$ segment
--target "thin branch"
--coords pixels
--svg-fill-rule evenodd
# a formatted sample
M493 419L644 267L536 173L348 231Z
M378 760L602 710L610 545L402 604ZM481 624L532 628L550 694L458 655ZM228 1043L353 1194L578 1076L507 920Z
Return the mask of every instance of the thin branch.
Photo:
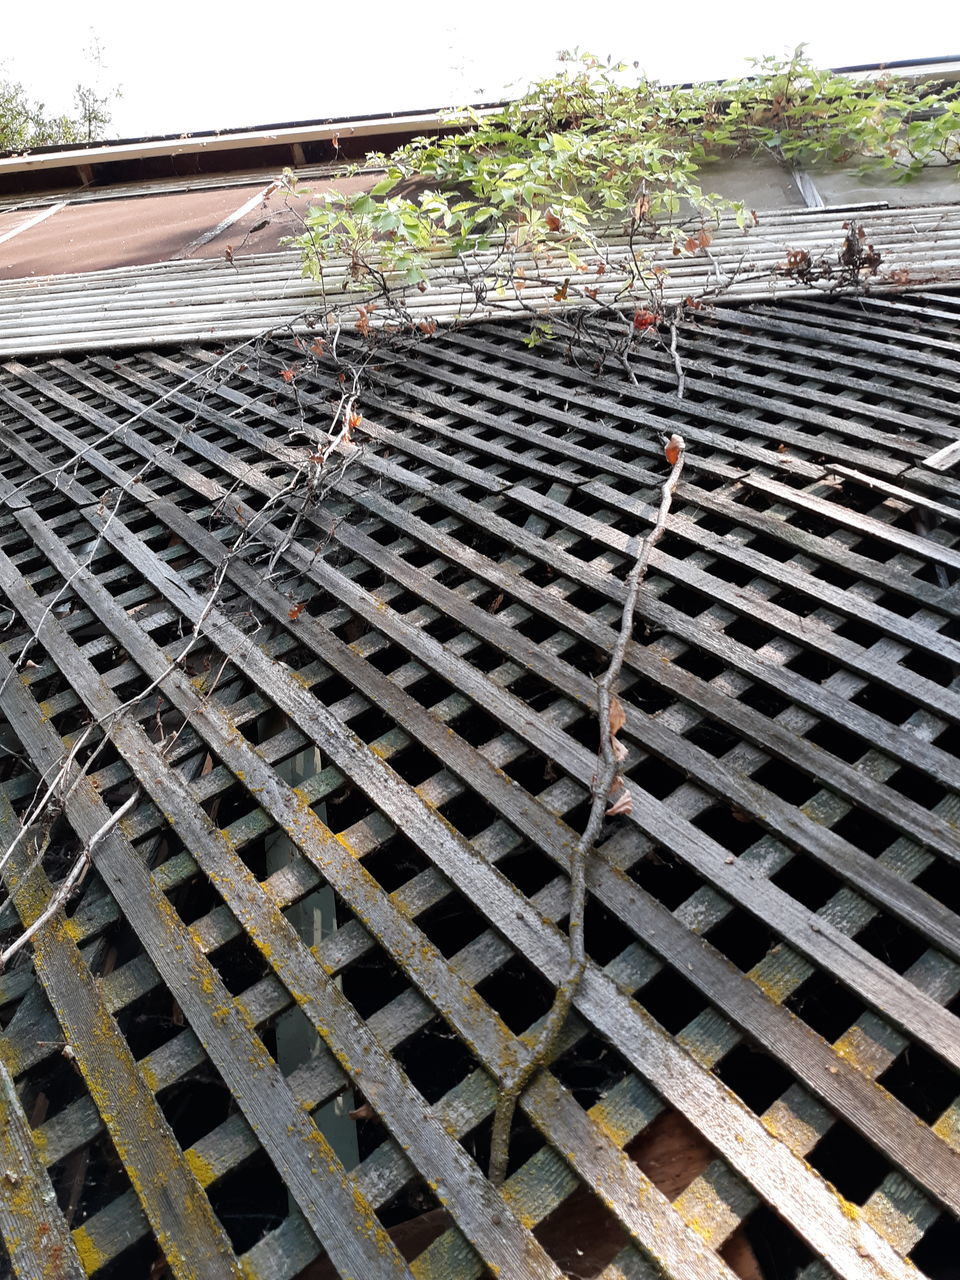
M83 879L91 866L93 851L135 805L141 793L138 786L120 808L109 817L95 833L67 875L58 885L47 906L36 920L0 954L0 973L4 970L9 961L60 909L69 899L73 891Z
M685 381L684 371L677 350L678 328L678 315L675 313L670 323L670 332L671 336L669 349L674 365L677 378L677 399L684 399Z
M558 984L552 1004L529 1054L512 1075L503 1080L494 1117L488 1178L497 1186L503 1183L508 1167L510 1133L517 1102L534 1075L549 1063L587 965L584 935L587 867L607 815L631 812L630 789L619 771L626 752L617 736L624 722L622 709L613 691L618 681L632 634L636 605L652 551L665 532L672 500L683 469L685 445L682 436L672 435L665 446L665 455L672 468L661 489L661 499L655 524L636 549L634 562L626 580L626 591L618 637L607 668L597 683L597 713L600 730L597 767L592 786L592 801L588 822L572 853L570 868L570 904L568 929L569 961L567 972Z

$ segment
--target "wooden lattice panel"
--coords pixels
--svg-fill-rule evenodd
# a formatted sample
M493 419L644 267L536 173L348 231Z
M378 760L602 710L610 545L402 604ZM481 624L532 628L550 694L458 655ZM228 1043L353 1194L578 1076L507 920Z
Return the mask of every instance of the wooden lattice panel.
M291 479L327 422L339 382L323 364L281 377L301 356L290 341L6 364L0 377L1 819L8 897L0 918L8 944L91 842L95 869L79 898L0 979L6 1132L0 1154L12 1178L0 1225L16 1276L293 1276L550 1277L578 1274L577 1246L605 1279L730 1280L756 1263L766 1280L946 1276L960 1245L960 940L957 818L958 484L922 461L957 437L960 311L951 297L721 308L681 335L687 395L678 401L672 361L653 346L633 359L634 383L569 366L559 349L527 351L511 328L479 325L437 336L375 370L357 451L320 505ZM633 814L610 820L588 876L587 973L556 1058L523 1095L503 1188L485 1178L497 1078L522 1053L565 967L566 868L587 809L596 742L593 683L616 639L633 536L651 526L663 472L658 430L681 430L689 451L668 533L652 557L621 686ZM706 1153L685 1186L658 1177L648 1149L670 1123ZM21 824L59 775L54 800L18 840ZM365 1099L356 1127L341 1113Z

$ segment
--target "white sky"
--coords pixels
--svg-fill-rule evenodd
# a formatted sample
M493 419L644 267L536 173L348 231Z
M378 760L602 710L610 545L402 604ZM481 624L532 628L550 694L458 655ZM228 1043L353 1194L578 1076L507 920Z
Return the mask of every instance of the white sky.
M114 131L128 137L452 105L492 99L550 69L558 49L574 47L640 64L647 74L668 82L721 77L743 72L747 56L782 52L803 41L822 66L960 54L960 0L922 0L916 5L847 3L830 0L631 0L618 4L561 0L493 0L415 5L409 0L326 0L212 4L205 0L166 0L150 5L123 0L46 0L37 6L5 0L0 29L0 75L20 81L51 110L70 110L73 87L78 80L123 88L114 110ZM98 75L84 55L94 33L99 40L106 69Z

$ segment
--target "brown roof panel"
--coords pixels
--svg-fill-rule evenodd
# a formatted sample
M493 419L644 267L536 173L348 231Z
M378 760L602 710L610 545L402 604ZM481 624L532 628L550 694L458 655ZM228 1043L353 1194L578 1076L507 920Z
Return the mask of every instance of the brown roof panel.
M353 192L369 188L380 178L378 174L323 179L310 184L308 193L298 197L277 186L279 174L263 173L260 200L257 187L228 186L72 204L69 194L44 209L15 209L0 215L0 280L98 271L183 258L220 258L230 244L237 252L260 253L277 251L283 238L297 232L313 192L333 189Z

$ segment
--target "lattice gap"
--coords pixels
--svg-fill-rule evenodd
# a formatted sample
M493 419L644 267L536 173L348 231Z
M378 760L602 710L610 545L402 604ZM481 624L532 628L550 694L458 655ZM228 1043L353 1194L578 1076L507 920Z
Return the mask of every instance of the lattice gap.
M337 376L321 366L284 382L297 348L278 338L204 376L211 349L81 357L8 367L0 382L3 466L0 795L5 844L31 807L45 750L92 757L84 803L109 815L142 788L112 851L68 903L66 939L164 1123L218 1253L203 1274L284 1278L353 1274L346 1233L369 1233L365 1277L403 1274L402 1251L416 1276L652 1276L651 1255L668 1276L792 1280L864 1275L871 1248L910 1257L929 1280L946 1280L955 1254L960 1131L957 810L957 520L931 521L918 461L956 435L955 412L933 378L923 332L956 341L956 318L915 297L930 322L838 302L719 310L684 332L689 397L676 401L671 360L653 346L634 358L635 385L567 365L560 350L527 351L506 326L480 325L440 336L374 376L359 452L321 507L272 507L309 429L324 429ZM2 1059L84 1270L106 1280L188 1273L165 1240L140 1154L104 1108L82 1044L64 1057L64 989L53 970L18 962L0 977ZM518 1112L503 1196L485 1182L499 1060L547 1013L567 914L567 854L585 820L596 737L592 689L613 645L635 533L649 527L663 473L657 429L685 432L690 455L668 534L651 561L620 686L634 816L609 821L591 877L585 939L595 981L571 1016L555 1060ZM84 818L73 800L30 848L55 884L83 849ZM292 1099L287 1122L265 1117L238 1082L239 1054ZM316 1191L293 1172L317 1132L333 1147L314 1180L345 1213L333 1234ZM257 511L274 514L272 535L218 576L216 565ZM154 892L138 922L116 876L132 857ZM841 479L834 465L913 489L917 502ZM22 928L9 901L0 912L3 945ZM179 986L172 948L190 952L191 977Z

